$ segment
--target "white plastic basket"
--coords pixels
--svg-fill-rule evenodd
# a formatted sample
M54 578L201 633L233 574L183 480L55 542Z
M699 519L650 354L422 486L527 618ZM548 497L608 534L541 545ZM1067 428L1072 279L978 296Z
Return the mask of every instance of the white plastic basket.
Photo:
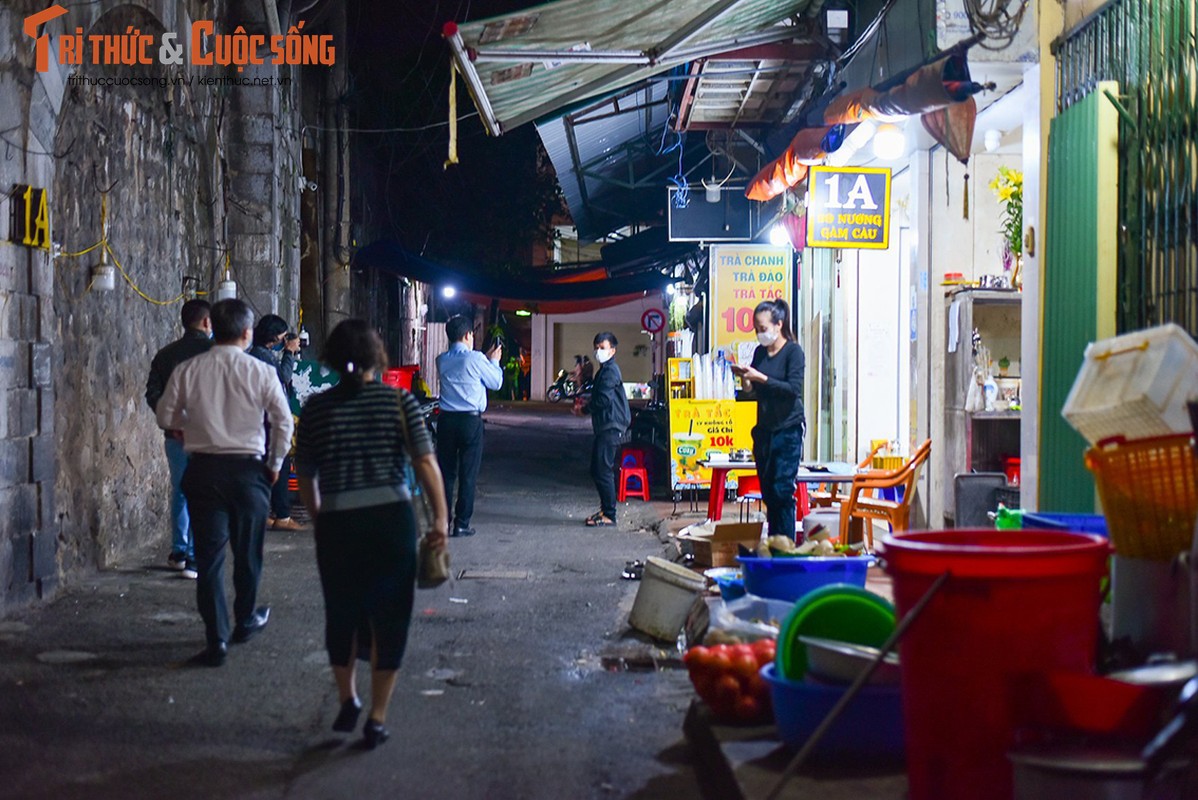
M1183 328L1174 323L1126 334L1090 344L1086 349L1084 362L1061 412L1071 426L1092 444L1114 436L1137 439L1192 431L1185 400L1198 394L1198 346Z

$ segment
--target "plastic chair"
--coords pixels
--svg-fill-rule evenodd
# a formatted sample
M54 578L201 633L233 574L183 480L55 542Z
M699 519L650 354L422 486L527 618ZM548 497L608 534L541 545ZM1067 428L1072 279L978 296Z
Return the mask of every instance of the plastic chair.
M645 452L639 448L629 447L624 450L621 457L621 463L618 482L618 502L624 502L629 497L638 497L645 501L650 501L648 471L645 465ZM639 482L630 488L628 483L631 479L635 479Z
M810 513L811 508L808 488L806 482L797 482L794 496L796 503L796 521L800 521Z
M872 521L876 519L888 522L892 531L906 530L909 525L910 507L919 470L930 455L931 442L928 438L915 452L907 463L897 470L879 471L856 476L840 507L840 541L847 544L851 524L854 519L864 522L863 534L869 549L873 549ZM874 490L902 488L902 499L898 501L869 496Z
M810 492L810 506L816 509L833 507L844 498L838 494L838 483L821 483L816 490ZM856 465L860 470L870 467L874 457L880 449L886 445L886 440L874 440L870 452Z
M736 498L740 511L740 521L745 522L748 517L748 506L750 502L757 502L760 511L762 500L762 496L759 476L755 473L737 474Z

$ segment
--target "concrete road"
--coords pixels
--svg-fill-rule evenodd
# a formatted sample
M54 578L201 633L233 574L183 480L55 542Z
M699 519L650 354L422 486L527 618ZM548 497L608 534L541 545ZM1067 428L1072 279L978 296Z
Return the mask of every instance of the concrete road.
M494 409L487 417L486 446L473 538L450 540L456 581L434 591L420 591L409 649L390 713L391 740L372 753L354 747L360 735L340 736L329 730L338 705L323 647L323 611L310 533L269 533L261 600L274 606L269 629L248 644L233 647L227 665L218 669L191 667L184 662L202 646L202 626L194 608L194 585L165 570L166 546L76 584L53 604L0 621L0 798L77 798L686 798L699 796L680 726L692 693L683 671L634 672L605 669L603 653L627 645L626 618L638 584L619 580L623 563L665 550L653 531L667 506L635 502L623 512L618 529L588 530L580 522L598 506L587 476L590 424L553 406Z

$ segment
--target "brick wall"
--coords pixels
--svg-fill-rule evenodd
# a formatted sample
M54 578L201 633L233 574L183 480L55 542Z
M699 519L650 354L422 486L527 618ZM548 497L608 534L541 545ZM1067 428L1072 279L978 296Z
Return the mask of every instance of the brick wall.
M164 560L168 549L168 477L161 435L143 398L148 363L157 349L179 335L179 297L185 275L197 278L200 291L215 287L227 244L242 295L261 313L276 312L294 322L298 292L298 75L290 87L98 86L72 84L70 73L157 76L166 67L57 66L57 35L81 25L86 33L123 32L131 25L146 33L187 30L193 18L237 19L250 30L264 30L261 2L101 2L68 7L68 15L46 25L51 38L51 71L35 72L33 41L21 32L22 19L47 4L17 0L0 7L0 193L22 183L49 189L53 240L66 252L78 251L101 239L101 192L106 192L110 245L137 291L118 274L114 292L91 290L91 269L100 254L54 258L44 251L0 243L0 613L50 595L62 579L109 564L150 544ZM213 74L207 67L171 67L167 76ZM8 236L7 204L0 212L0 235Z

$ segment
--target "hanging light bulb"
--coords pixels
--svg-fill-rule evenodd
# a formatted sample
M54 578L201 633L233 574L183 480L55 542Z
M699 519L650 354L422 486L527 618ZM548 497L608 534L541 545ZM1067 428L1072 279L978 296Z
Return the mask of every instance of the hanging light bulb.
M219 283L215 295L218 302L224 300L237 298L237 289L236 282L227 277Z
M107 246L101 248L100 263L92 268L92 279L90 285L91 290L96 291L113 291L115 288L115 271L114 267L108 264L108 255Z
M886 123L879 126L873 138L873 148L875 156L881 160L893 160L901 157L906 149L906 137L904 132L898 125Z
M780 222L773 225L770 230L769 237L770 243L775 246L783 246L790 243L790 239L787 231L784 225Z
M447 299L452 299L456 294L456 289L452 286L446 285L442 290L442 296Z

